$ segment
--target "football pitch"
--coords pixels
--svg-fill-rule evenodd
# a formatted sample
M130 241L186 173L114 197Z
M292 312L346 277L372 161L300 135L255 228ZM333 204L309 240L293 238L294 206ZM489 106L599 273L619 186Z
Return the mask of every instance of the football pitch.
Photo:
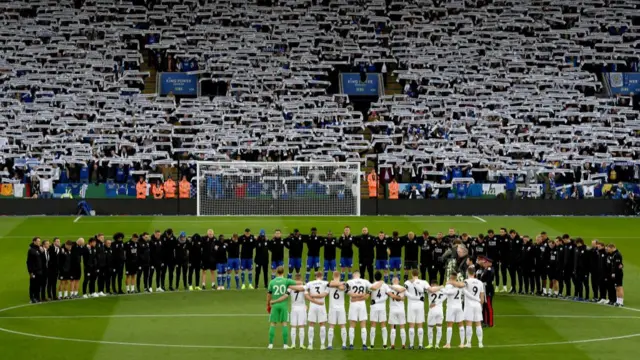
M0 218L0 345L3 359L201 359L205 358L250 360L267 358L350 359L409 357L436 357L446 359L481 356L491 359L637 359L637 346L640 342L640 235L640 218L565 217L202 217L6 217ZM204 234L209 227L228 238L233 232L241 233L247 226L255 235L263 228L269 237L277 227L287 236L295 227L304 233L317 226L320 236L331 230L337 237L348 224L356 236L365 225L373 234L381 230L389 234L396 229L400 233L429 231L433 235L451 228L474 235L502 227L515 229L522 235L534 235L545 230L551 238L568 232L574 238L580 236L588 243L595 238L616 244L624 258L625 308L526 296L512 296L500 293L494 297L495 327L484 331L484 349L458 349L459 340L457 330L453 331L452 349L382 351L378 338L375 351L359 351L361 343L358 332L354 351L340 351L340 332L336 331L333 351L320 351L317 329L315 350L282 350L281 330L277 330L274 350L267 350L268 318L265 309L265 290L177 292L115 296L93 299L66 300L32 305L28 304L28 275L25 264L27 250L33 235L48 239L57 236L64 240L86 239L99 232L105 233L107 240L116 232L124 232L127 240L131 234L171 228L176 232Z

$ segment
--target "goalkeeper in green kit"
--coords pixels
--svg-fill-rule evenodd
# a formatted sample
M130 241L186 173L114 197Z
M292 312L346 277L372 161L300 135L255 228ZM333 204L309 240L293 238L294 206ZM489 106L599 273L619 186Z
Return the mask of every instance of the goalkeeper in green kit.
M278 323L282 325L284 349L288 349L289 333L288 325L289 317L289 311L288 290L300 291L304 291L304 287L297 282L291 279L284 278L284 268L280 265L276 270L277 277L270 281L268 286L267 303L267 311L270 315L269 342L268 349L272 349L275 336L275 328Z

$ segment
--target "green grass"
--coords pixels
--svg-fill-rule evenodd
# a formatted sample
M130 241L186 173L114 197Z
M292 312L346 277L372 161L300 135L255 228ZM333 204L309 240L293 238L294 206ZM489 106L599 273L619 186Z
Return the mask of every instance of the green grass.
M486 222L470 217L297 217L223 217L205 218L183 217L84 217L74 223L74 217L5 217L0 220L0 266L2 277L0 284L0 309L14 308L0 312L0 342L4 359L40 358L45 359L149 359L153 358L188 359L217 358L245 360L297 356L314 359L367 358L391 358L399 355L392 352L335 351L331 352L293 350L287 353L266 350L268 323L264 308L265 290L150 294L68 301L25 306L28 299L28 277L25 264L26 251L31 238L37 234L46 240L58 235L64 240L90 236L98 232L110 235L119 230L127 234L171 227L176 231L204 233L209 227L228 236L249 226L255 234L262 228L270 235L276 227L287 233L297 227L305 233L314 225L322 235L329 230L339 234L345 225L350 225L355 234L365 225L372 231L415 231L446 232L449 227L474 234L502 227L515 228L522 234L533 235L545 230L552 236L567 233L589 239L597 238L617 245L625 259L625 309L556 300L498 294L494 300L496 327L485 330L485 349L426 351L422 354L403 352L401 356L436 356L440 358L459 358L465 354L476 357L482 352L494 359L539 359L543 357L569 359L628 359L636 357L635 351L640 337L640 312L631 309L639 308L640 246L636 234L640 220L631 218L515 217L483 217ZM276 336L276 347L281 348L282 339L279 329ZM458 345L458 336L455 330L452 344ZM340 337L337 331L334 346L339 345ZM316 330L316 350L320 336ZM356 348L361 344L357 335Z

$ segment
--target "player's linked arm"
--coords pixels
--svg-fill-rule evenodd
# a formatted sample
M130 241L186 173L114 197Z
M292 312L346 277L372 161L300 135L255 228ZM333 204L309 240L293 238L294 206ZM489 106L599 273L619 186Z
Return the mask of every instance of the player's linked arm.
M382 281L378 281L374 283L370 288L370 290L377 290L382 286L383 282Z
M337 288L341 290L344 290L345 288L344 283L339 281L331 281L328 286L332 288Z
M462 288L465 287L465 283L464 282L452 281L451 280L447 283L453 286L458 288Z
M315 304L320 305L324 305L324 303L317 300L313 297L308 294L308 292L305 292L305 299Z
M289 296L286 292L285 294L280 297L280 298L273 300L271 300L270 304L273 305L281 302L286 301Z
M439 291L444 287L441 286L432 286L426 289L426 291L430 293L435 293Z

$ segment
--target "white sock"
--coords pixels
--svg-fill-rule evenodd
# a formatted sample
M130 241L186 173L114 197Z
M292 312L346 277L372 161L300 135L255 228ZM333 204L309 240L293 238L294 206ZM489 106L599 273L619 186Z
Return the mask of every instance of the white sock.
M450 345L452 336L452 327L447 327L446 340L446 345Z
M361 339L363 346L366 346L367 335L367 331L366 328L361 328Z
M68 291L65 291L64 293L64 297L68 297Z
M402 329L401 327L400 334L401 338L402 346L405 346L406 344L406 331L404 327Z
M304 327L300 327L302 328L299 328L299 343L301 347L304 346L305 346L305 331Z
M309 326L308 331L308 341L309 347L311 347L313 346L314 336L314 326Z
M215 289L216 287L215 283L212 281L211 286L212 289Z
M421 326L419 329L418 327L418 343L421 348L423 346L424 334L424 330Z
M331 347L332 347L334 334L334 328L329 328L328 331L328 346Z
M440 346L440 344L442 336L442 328L443 327L440 326L436 327L436 341L435 346L438 347Z
M414 346L415 328L410 328L409 331L409 341L410 347L412 347Z
M461 344L465 344L465 330L464 326L459 326L458 329L459 329L460 343Z
M432 346L433 340L433 327L429 326L428 329L428 342L427 346Z
M545 288L547 287L543 288L543 294L547 294L547 288Z
M617 297L617 301L616 302L621 305L623 305L623 300L624 302L623 298Z
M396 329L394 328L392 328L390 334L390 338L391 346L395 346L396 336Z
M376 328L375 327L371 327L370 334L370 346L373 347L375 343L376 332Z
M482 326L476 326L476 336L478 340L480 346L481 345L483 344L483 330Z
M351 327L349 329L349 342L351 346L353 346L355 339L355 328Z
M387 346L388 332L388 331L387 327L383 327L381 330L382 336L383 346Z
M325 347L326 343L326 328L325 326L321 326L320 329L320 333L321 347Z
M346 347L347 341L347 332L346 328L341 328L341 336L342 346L345 347Z
M470 326L466 326L466 344L471 344L472 336L473 335L472 331L472 327Z
M59 291L58 294L58 298L61 298L62 296L62 291Z
M291 345L294 347L296 347L296 342L297 328L293 327L291 329Z

